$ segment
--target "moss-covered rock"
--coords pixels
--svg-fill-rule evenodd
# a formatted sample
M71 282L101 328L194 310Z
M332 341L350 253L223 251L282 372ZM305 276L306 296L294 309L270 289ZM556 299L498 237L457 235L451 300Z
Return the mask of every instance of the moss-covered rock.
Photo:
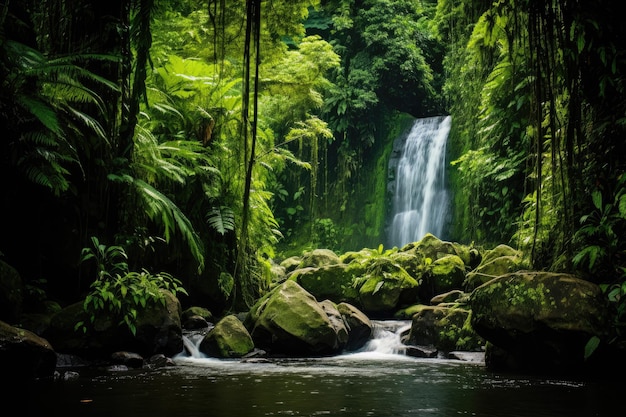
M420 252L415 251L411 252L401 252L391 253L388 258L400 266L419 283L421 283L425 274L428 270L428 266L425 255Z
M417 294L419 283L412 277L401 267L387 258L383 257L378 257L371 260L366 266L366 271L358 280L357 286L359 290L359 298L361 307L366 314L382 315L391 314L403 305L414 304L417 300Z
M416 251L421 253L426 257L434 261L447 255L455 255L460 257L464 263L470 263L470 252L469 247L456 243L444 241L428 232L420 241L407 245L400 251L407 252L412 252Z
M331 265L341 263L341 261L339 257L336 253L329 249L314 249L314 250L306 252L302 255L298 268L313 267L318 267L327 265Z
M488 256L476 269L467 273L464 284L464 287L468 292L493 279L506 274L517 271L523 268L522 258L516 255L506 255L493 258Z
M326 313L314 297L294 281L288 279L254 304L246 321L246 327L252 326L251 335L256 346L272 353L282 353L296 355L321 355L339 352L343 347L339 342L337 333Z
M213 315L210 310L206 308L198 306L192 306L187 308L182 312L181 317L181 321L185 322L191 317L195 316L199 316L203 318L207 322L213 322Z
M465 309L434 306L425 306L412 316L411 328L406 344L425 346L431 346L440 351L447 352L457 350L478 351L484 343L483 339L475 333L470 324L470 318L471 312Z
M337 309L340 313L348 329L348 340L345 349L349 351L357 350L364 346L369 340L372 334L372 324L369 318L360 310L354 306L348 303L341 303L337 305Z
M481 336L498 347L510 353L521 368L533 368L540 367L561 369L580 366L584 361L585 346L590 339L595 336L604 341L609 333L609 313L605 298L598 286L590 282L579 279L571 275L545 272L527 271L504 275L490 281L475 289L469 299L472 310L472 326Z
M220 320L211 331L207 333L201 342L199 348L202 352L210 356L222 358L237 358L245 355L254 349L254 343L250 334L241 321L234 315L228 315Z
M179 300L168 290L160 290L164 303L158 302L149 304L143 309L138 310L135 325L136 331L134 335L125 324L120 324L120 318L105 310L101 310L92 324L91 319L83 309L83 302L75 303L66 307L51 317L50 323L43 336L52 344L57 352L74 354L89 359L109 358L111 353L118 351L132 351L148 357L158 353L170 356L180 353L183 349L181 318L182 310ZM86 323L86 332L80 332L74 329L78 322Z
M351 268L347 265L342 263L313 268L313 267L297 269L289 275L289 279L297 282L300 286L313 295L316 299L321 300L328 299L336 303L346 302L354 304L359 304L359 296L358 291L353 285L355 268Z
M404 308L399 309L395 312L393 318L403 320L406 319L412 319L413 316L418 313L423 309L428 307L426 304L414 304Z
M285 269L285 273L287 274L298 268L300 264L302 261L301 257L297 256L292 256L285 259L284 259L279 265L283 267Z
M484 264L489 262L497 258L504 256L511 256L515 257L522 258L522 252L511 247L511 246L504 244L500 244L495 247L491 249L485 251L482 257L482 263Z
M41 378L52 377L56 368L56 354L51 344L45 339L27 330L11 326L0 320L0 362L2 365L2 371L0 374L0 380L3 384L3 390L12 384L19 384L24 381L32 380L36 378Z
M447 292L439 294L430 299L430 305L437 305L442 304L453 303L466 298L467 294L460 290L452 290Z
M465 265L462 259L456 255L446 255L434 261L429 268L428 279L434 295L463 288L463 284L465 279Z

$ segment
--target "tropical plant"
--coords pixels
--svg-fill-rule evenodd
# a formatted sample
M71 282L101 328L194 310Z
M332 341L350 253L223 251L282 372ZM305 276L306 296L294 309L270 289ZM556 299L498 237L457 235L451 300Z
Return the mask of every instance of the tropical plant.
M166 290L175 295L178 293L187 294L180 281L167 272L162 272L154 274L144 269L138 271L128 271L127 256L122 246L108 246L100 243L97 237L91 237L93 247L84 247L81 254L81 263L93 260L96 262L97 278L91 283L89 292L83 302L83 307L88 316L91 326L104 311L120 319L119 325L126 325L132 334L136 334L136 322L139 311L157 303L165 304L166 300L161 290ZM88 328L84 321L80 321L75 324L75 329L87 332Z
M81 66L92 62L111 62L115 57L100 55L73 55L51 59L38 50L16 41L6 39L1 43L2 53L6 58L2 70L5 76L1 87L3 98L0 108L0 117L6 127L3 146L8 163L33 183L46 187L56 196L68 190L72 182L71 171L81 168L79 152L88 147L86 143L92 136L106 142L107 138L100 121L105 113L103 100L94 87L117 91L116 85ZM95 117L84 110L86 104L91 104L96 111Z

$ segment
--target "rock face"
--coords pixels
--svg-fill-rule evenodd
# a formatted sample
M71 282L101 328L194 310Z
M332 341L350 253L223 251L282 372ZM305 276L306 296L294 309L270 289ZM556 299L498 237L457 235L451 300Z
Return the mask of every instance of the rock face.
M475 331L495 347L506 352L505 358L501 355L487 355L487 366L494 368L504 367L529 370L536 369L547 370L576 369L583 365L585 346L591 337L596 336L603 340L608 336L609 317L605 298L597 285L570 275L542 272L517 272L498 277L476 288L470 298L472 313L471 323Z

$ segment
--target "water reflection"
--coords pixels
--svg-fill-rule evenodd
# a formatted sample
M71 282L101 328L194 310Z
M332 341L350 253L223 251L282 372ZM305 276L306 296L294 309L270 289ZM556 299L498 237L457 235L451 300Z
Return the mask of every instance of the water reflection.
M177 366L165 369L118 372L83 370L78 380L63 382L42 381L20 390L21 397L13 399L23 405L20 415L33 416L42 415L128 417L240 417L293 416L398 417L421 416L543 417L581 417L614 415L612 399L620 398L626 387L625 382L584 381L488 373L483 364L442 359L418 359L399 353L399 335L407 324L397 322L390 332L385 326L375 326L375 338L363 351L326 358L277 359L261 362L206 358L194 349L196 341L189 341L190 345L174 359Z
M457 416L461 415L509 417L532 416L563 416L572 417L614 415L607 398L616 398L625 387L600 382L507 376L489 373L482 365L448 360L419 359L398 355L363 353L323 359L286 359L263 363L246 363L211 359L177 358L178 366L169 369L91 375L85 374L77 381L51 384L41 383L32 388L25 415L104 416L144 416L159 417L166 416L249 417L272 416L345 416L349 417Z

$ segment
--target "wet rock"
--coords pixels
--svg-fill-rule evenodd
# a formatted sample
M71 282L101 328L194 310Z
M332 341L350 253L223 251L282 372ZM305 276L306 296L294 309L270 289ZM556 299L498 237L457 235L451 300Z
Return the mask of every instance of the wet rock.
M471 323L475 331L497 348L504 351L505 355L494 350L486 355L486 365L508 366L522 370L553 370L578 369L585 364L584 352L587 342L594 336L603 341L607 339L610 329L610 318L606 300L599 286L567 274L529 271L523 271L505 275L492 280L475 289L470 298L472 313Z
M208 332L200 344L200 350L207 355L222 358L236 358L244 356L254 349L254 343L250 334L241 321L234 315L228 315L220 320L211 331Z

